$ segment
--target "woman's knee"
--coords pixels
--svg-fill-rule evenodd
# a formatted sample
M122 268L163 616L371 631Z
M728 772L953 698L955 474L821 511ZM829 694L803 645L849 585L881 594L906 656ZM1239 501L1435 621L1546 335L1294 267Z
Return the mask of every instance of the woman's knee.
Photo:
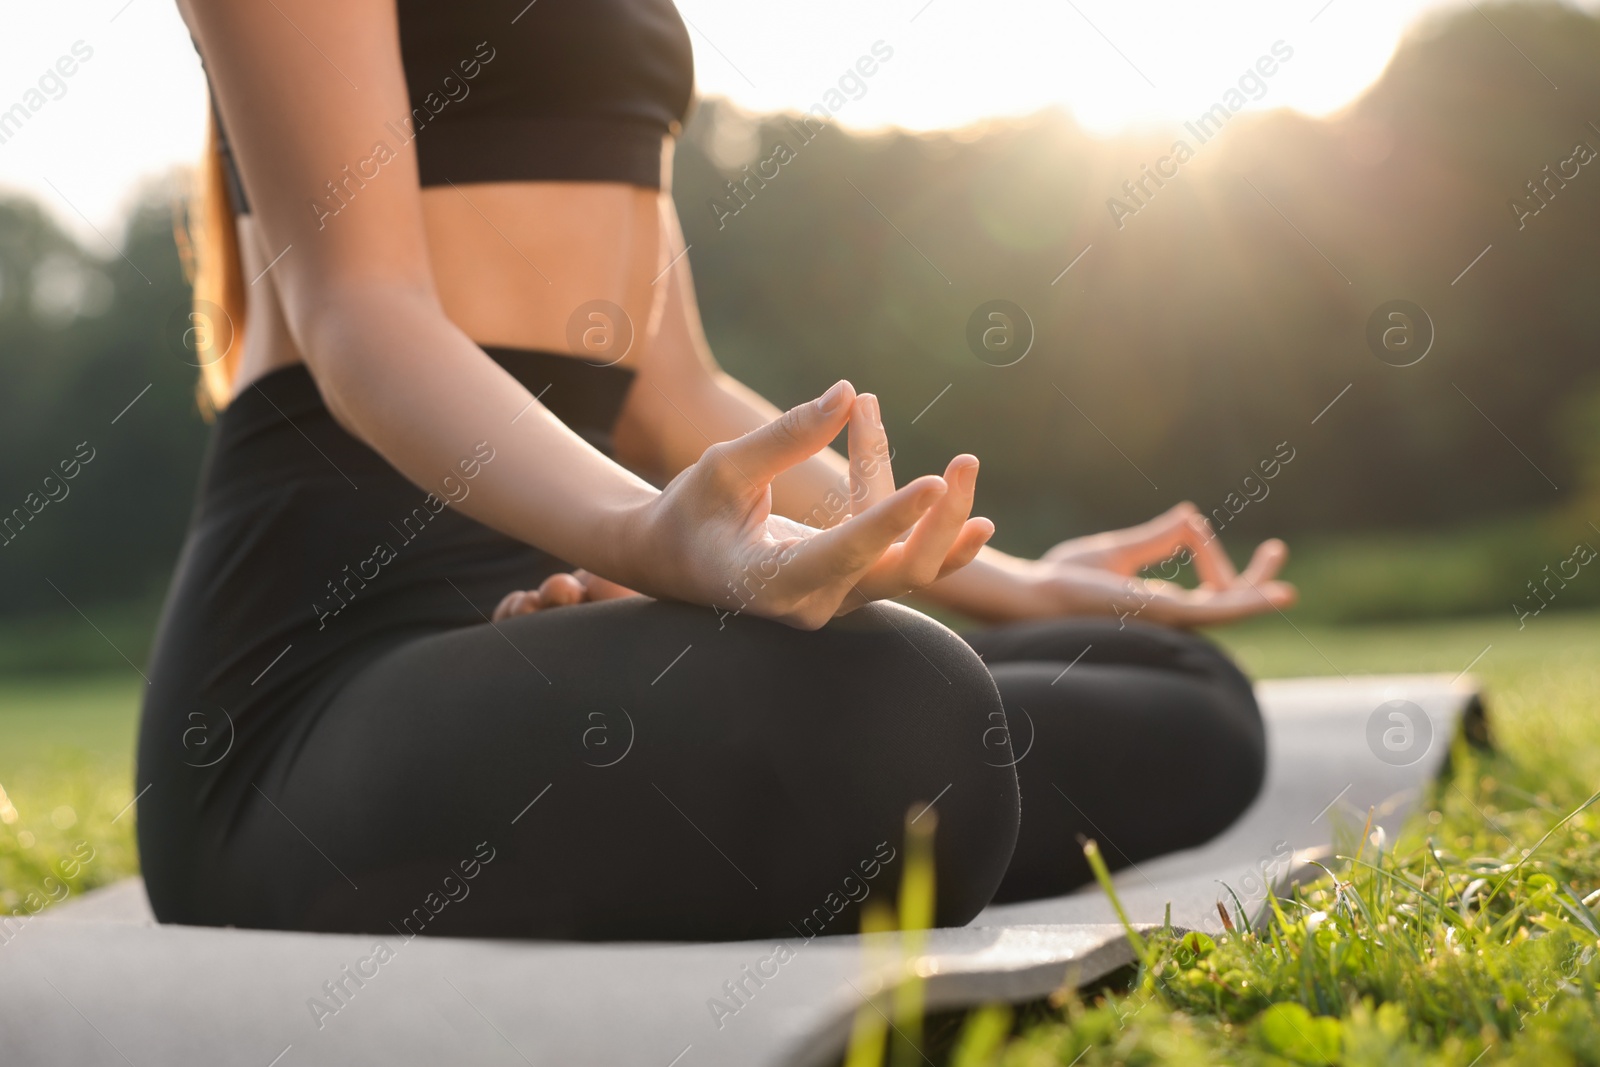
M1187 671L1208 678L1221 687L1235 694L1249 696L1249 702L1253 707L1253 685L1229 654L1207 636L1192 631L1163 628L1167 638L1176 646L1178 663Z
M1208 637L1192 631L1161 627L1144 627L1152 641L1159 641L1167 648L1167 667L1197 680L1206 693L1202 702L1207 752L1249 790L1243 790L1252 798L1259 788L1265 772L1266 748L1265 727L1251 682L1226 651Z
M962 639L937 621L893 603L868 607L841 620L840 632L873 636L857 645L864 658L857 670L875 677L871 687L879 695L856 708L881 726L875 737L885 767L895 767L907 805L906 819L935 821L934 850L936 915L939 925L963 925L989 902L1009 865L1019 823L1019 797L1006 715L993 680L983 662Z
M1191 754L1197 766L1207 767L1208 802L1200 806L1208 815L1207 839L1227 828L1255 801L1265 783L1268 757L1265 726L1253 693L1216 688L1198 711L1198 720L1193 725Z

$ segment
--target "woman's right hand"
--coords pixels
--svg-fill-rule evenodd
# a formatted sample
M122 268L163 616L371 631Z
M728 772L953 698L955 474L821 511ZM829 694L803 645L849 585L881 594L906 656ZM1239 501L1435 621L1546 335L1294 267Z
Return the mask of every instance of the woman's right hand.
M799 406L739 438L710 447L645 507L630 535L642 572L625 583L650 594L746 612L810 630L869 602L917 591L970 562L995 530L990 520L970 517L978 460L968 454L954 458L943 476L923 476L898 489L881 484L887 473L888 446L874 396L857 396L849 382L841 381L817 400ZM849 423L852 484L822 501L823 520L843 519L821 530L771 513L771 481L825 448Z

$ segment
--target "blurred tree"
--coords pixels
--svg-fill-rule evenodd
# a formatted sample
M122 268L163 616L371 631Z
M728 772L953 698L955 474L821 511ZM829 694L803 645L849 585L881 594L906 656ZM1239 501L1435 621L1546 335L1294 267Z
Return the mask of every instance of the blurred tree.
M172 239L170 180L148 185L127 224L120 256L103 260L80 249L33 204L14 200L0 202L0 375L6 384L0 398L0 517L11 519L0 555L0 604L12 615L69 610L61 594L81 605L158 598L176 555L194 490L205 430L193 401L194 369L162 334L189 298ZM91 454L72 480L64 479L60 463Z
M1000 543L1031 552L1066 532L1139 519L1183 496L1211 510L1282 440L1299 450L1269 502L1239 514L1240 535L1430 527L1552 507L1562 498L1518 449L1560 486L1571 481L1571 462L1550 418L1559 398L1598 380L1600 165L1587 167L1521 232L1507 202L1580 141L1600 147L1600 20L1560 4L1501 4L1437 17L1416 27L1381 78L1351 107L1325 122L1282 113L1238 117L1118 229L1105 204L1186 131L1096 141L1059 113L942 134L854 136L830 128L802 147L791 121L764 119L750 145L752 164L784 141L797 155L734 216L720 219L707 205L749 174L710 149L729 106L712 102L695 118L677 158L676 191L714 349L728 369L786 402L844 375L880 392L907 474L936 468L953 450L970 449L985 459L980 504L1000 521ZM1038 339L1024 362L1002 369L977 361L964 341L968 315L989 298L1009 298L1029 311ZM1437 331L1429 356L1412 368L1380 363L1364 342L1367 317L1396 297L1421 303Z

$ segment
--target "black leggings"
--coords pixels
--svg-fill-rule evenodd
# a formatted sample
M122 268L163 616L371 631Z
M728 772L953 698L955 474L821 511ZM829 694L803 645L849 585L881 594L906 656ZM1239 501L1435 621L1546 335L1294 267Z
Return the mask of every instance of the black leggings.
M966 637L895 603L870 606L812 632L699 607L636 598L561 608L491 625L482 617L502 595L568 566L478 525L408 482L333 422L304 368L275 370L234 401L217 420L192 523L155 646L140 741L138 831L146 887L161 921L311 930L592 939L725 939L855 932L864 899L894 900L907 815L934 806L938 922L964 924L989 902L1062 894L1089 879L1077 838L1093 835L1117 866L1201 842L1231 824L1263 780L1264 732L1248 681L1205 640L1175 631L1113 621L1052 621L990 629ZM628 389L628 375L554 355L490 352L572 426L602 439ZM484 443L463 471L493 464L493 439ZM439 492L469 492L471 473Z
M277 761L256 781L261 795L235 827L215 892L240 924L330 930L593 939L730 939L856 931L859 902L896 886L906 810L936 806L937 917L942 926L966 923L987 903L1064 893L1088 879L1077 836L1095 836L1118 866L1203 841L1227 826L1254 797L1263 773L1263 731L1247 682L1208 643L1155 628L1064 622L1007 627L972 637L991 668L943 626L895 604L866 609L811 634L750 617L721 622L710 610L641 600L572 607L420 639L373 663L332 701L292 758Z

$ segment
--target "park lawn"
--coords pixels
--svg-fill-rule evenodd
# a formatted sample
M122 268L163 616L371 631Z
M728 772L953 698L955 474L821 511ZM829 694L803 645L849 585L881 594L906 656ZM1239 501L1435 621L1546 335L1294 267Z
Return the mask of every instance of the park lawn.
M0 785L6 798L0 801L0 904L7 913L20 907L30 910L137 872L133 810L126 807L133 798L133 747L139 700L145 683L131 669L81 677L0 678Z
M1299 892L1269 923L1197 946L1160 933L1145 945L1144 966L1090 995L1066 994L1021 1016L1000 1005L952 1022L933 1056L964 1067L1167 1063L1316 1064L1599 1064L1600 903L1584 901L1600 887L1600 805L1574 813L1600 785L1600 613L1547 614L1519 626L1510 612L1499 618L1341 628L1295 624L1277 615L1216 634L1257 677L1405 672L1474 672L1485 684L1497 752L1458 752L1454 768L1398 840L1332 865L1335 875ZM126 670L87 677L0 680L0 904L63 896L135 873L132 749L142 679Z
M1453 767L1396 841L1344 841L1327 875L1249 929L1235 911L1234 930L1215 940L1159 932L1142 945L1142 963L1093 993L1064 992L1019 1014L999 1004L944 1023L950 1063L964 1067L1093 1067L1110 1064L1195 1064L1473 1067L1600 1064L1600 793L1600 614L1546 615L1519 626L1509 613L1504 619L1330 630L1268 618L1220 635L1252 673L1265 676L1463 670L1470 661L1485 685L1496 751L1482 754L1457 746Z

